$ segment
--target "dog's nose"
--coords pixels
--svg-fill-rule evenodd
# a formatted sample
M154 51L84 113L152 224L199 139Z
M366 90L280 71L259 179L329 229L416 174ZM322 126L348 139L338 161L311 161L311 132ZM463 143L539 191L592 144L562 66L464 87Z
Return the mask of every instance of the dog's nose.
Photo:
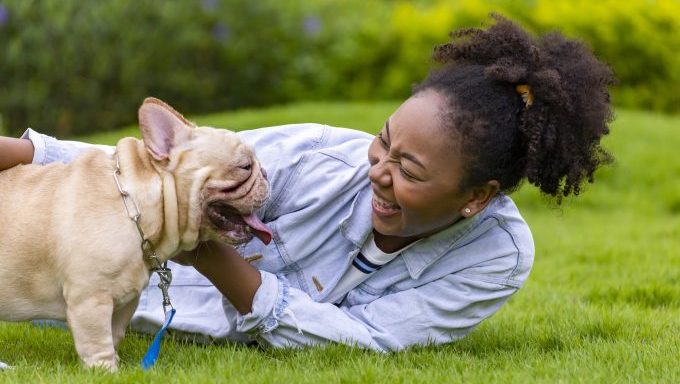
M261 173L265 180L268 180L267 173L265 169L263 168L261 168Z

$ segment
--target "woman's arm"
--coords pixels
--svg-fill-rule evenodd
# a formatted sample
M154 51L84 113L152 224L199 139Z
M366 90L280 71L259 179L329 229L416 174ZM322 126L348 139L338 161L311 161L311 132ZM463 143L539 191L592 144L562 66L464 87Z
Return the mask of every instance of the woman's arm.
M316 302L303 291L289 286L288 282L273 274L259 271L244 260L232 246L211 243L197 251L186 252L172 260L185 265L192 265L212 282L240 314L236 319L237 330L242 333L258 333L262 340L275 347L284 347L341 343L382 351L396 351L412 345L438 344L449 342L462 338L478 325L481 321L496 312L519 287L501 283L471 269L447 276L419 287L387 295L366 304L337 306L330 303Z
M0 171L13 167L19 164L30 164L32 161L34 153L34 148L32 142L29 140L4 137L0 137Z
M249 319L250 315L242 315L237 321L237 330L248 333L254 330L252 324L256 324L259 336L273 347L285 347L342 343L383 352L397 351L410 346L447 343L463 338L483 320L495 313L518 288L512 286L491 282L469 275L452 274L419 287L386 295L365 304L335 306L329 303L315 302L307 294L296 288L288 287L287 297L282 300L277 299L273 312L276 323L264 329L259 324L266 324L267 320ZM256 297L254 307L258 306Z
M43 165L54 162L68 163L85 151L93 149L101 150L107 153L111 154L115 151L115 147L101 145L97 145L74 141L70 141L58 140L53 137L39 133L29 128L20 138L25 139L32 145L32 159L28 159L27 163L31 163Z

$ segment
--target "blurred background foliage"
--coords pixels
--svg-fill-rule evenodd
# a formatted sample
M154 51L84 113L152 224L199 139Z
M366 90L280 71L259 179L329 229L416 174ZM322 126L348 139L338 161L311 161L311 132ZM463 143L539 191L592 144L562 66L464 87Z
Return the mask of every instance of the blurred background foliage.
M473 27L489 21L488 13L496 10L537 33L558 29L589 44L598 56L612 66L620 81L612 97L618 106L669 112L680 110L680 0L604 0L596 2L583 0L432 0L410 1L333 0L304 1L252 0L186 0L178 1L130 0L91 1L71 0L0 0L0 130L15 136L29 126L62 137L113 129L135 121L138 104L149 94L166 100L181 110L199 113L304 100L397 99L408 97L412 85L423 78L431 66L430 55L434 45L446 42L448 32L459 27Z

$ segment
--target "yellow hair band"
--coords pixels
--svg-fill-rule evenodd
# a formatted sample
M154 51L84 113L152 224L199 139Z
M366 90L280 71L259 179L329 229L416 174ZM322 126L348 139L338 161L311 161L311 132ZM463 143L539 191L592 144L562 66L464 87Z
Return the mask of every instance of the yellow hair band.
M521 84L523 85L518 85L515 87L517 94L518 92L521 96L526 108L528 108L533 104L534 98L534 97L531 91L531 87L530 86L526 84Z

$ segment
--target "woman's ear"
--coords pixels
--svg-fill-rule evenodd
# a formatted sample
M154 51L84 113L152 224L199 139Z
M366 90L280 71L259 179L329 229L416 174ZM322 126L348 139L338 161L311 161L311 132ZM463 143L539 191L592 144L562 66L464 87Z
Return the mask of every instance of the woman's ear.
M473 188L471 197L465 205L461 209L460 215L466 218L473 216L484 209L495 195L500 191L500 183L496 180L490 180L484 185Z

